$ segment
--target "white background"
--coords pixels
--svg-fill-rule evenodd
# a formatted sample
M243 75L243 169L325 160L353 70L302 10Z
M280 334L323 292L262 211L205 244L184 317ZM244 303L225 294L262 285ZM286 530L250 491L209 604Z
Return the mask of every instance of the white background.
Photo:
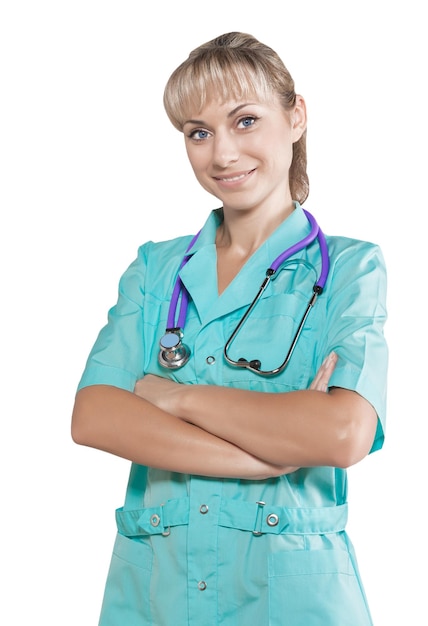
M380 243L389 269L389 321L386 329L391 351L388 432L384 449L350 470L350 535L354 542L376 626L424 623L426 586L425 560L426 438L426 307L426 231L426 32L422 1L286 1L148 2L103 0L37 1L4 0L0 8L1 308L1 568L3 575L0 623L9 625L37 624L95 626L114 537L114 508L122 504L129 466L126 461L72 443L69 431L74 392L95 337L116 297L118 279L143 242L197 231L217 201L198 188L185 158L182 136L170 126L162 107L162 90L170 73L196 46L228 30L247 31L279 52L295 79L297 91L305 96L309 112L308 150L311 193L305 207L314 212L326 233L349 235Z

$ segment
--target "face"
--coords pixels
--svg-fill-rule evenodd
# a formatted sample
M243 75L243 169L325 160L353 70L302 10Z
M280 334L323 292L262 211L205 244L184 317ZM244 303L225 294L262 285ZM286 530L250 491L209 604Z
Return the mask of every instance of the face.
M289 184L289 170L292 159L292 146L302 135L306 126L306 116L304 100L299 96L293 111L285 111L275 96L268 102L253 97L250 101L239 102L229 101L222 103L213 100L208 102L204 109L189 116L183 127L187 153L195 175L202 187L221 201L225 211L255 211L262 210L273 215L292 205Z

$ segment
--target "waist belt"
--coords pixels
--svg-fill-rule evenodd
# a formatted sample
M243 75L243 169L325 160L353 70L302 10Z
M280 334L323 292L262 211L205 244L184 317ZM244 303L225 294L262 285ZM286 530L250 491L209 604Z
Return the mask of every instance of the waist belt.
M263 502L250 502L223 499L220 503L215 522L218 526L251 532L256 535L268 533L273 534L315 534L336 533L344 530L346 525L348 508L346 504L336 506L317 508L293 508L277 506L272 506ZM135 510L126 510L122 508L116 509L116 522L119 533L129 537L158 534L169 535L172 527L177 526L188 525L191 515L189 497L169 500L163 505ZM198 510L198 514L210 516L210 511L208 505L201 505Z

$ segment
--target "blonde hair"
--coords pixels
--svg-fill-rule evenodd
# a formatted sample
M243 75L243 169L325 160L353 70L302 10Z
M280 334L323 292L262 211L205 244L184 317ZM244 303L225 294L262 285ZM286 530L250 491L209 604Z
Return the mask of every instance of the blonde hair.
M255 94L264 99L269 100L273 93L278 96L282 105L286 111L290 111L296 103L296 96L294 82L286 67L276 52L247 33L231 32L222 35L200 46L191 52L189 56L171 75L166 85L164 93L164 104L167 115L174 126L181 131L190 111L200 111L213 96L224 102L230 98L241 99ZM293 146L293 157L289 175L292 198L303 204L309 194L309 182L307 172L306 129L302 136Z

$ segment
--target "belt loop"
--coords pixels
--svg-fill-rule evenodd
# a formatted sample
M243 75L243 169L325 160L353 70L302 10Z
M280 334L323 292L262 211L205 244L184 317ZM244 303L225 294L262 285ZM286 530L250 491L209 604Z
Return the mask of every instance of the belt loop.
M258 505L256 511L256 516L254 524L253 535L257 536L262 535L261 527L262 525L262 510L266 503L262 501L257 501L256 504Z
M164 530L162 532L162 536L169 536L170 534L170 525L168 524L167 513L167 509L164 504L163 502L160 509L162 521L162 525Z

